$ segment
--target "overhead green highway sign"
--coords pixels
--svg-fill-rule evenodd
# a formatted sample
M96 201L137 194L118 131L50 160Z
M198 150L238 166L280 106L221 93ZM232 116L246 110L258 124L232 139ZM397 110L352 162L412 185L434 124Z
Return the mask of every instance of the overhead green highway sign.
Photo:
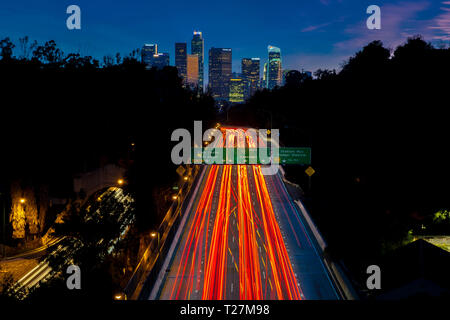
M285 148L280 148L279 152L280 156L280 163L283 164L295 164L306 165L311 164L311 148L303 147L294 147L290 148L284 147Z
M270 164L270 158L272 150L269 148L228 148L193 148L191 153L192 163L215 164ZM279 150L279 163L282 164L303 165L307 165L311 164L311 148L307 147L281 147ZM220 154L216 158L216 152Z

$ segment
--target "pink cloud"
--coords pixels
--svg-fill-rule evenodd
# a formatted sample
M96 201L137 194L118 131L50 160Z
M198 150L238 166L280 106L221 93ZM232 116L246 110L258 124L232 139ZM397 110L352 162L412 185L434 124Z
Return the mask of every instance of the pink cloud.
M422 22L416 20L417 15L429 7L430 3L427 1L420 1L422 2L410 3L401 2L397 4L389 4L381 7L381 30L369 30L366 26L366 19L362 20L358 25L351 26L345 30L345 33L354 36L351 39L339 42L335 44L335 48L339 50L352 51L359 49L374 40L381 40L386 46L394 48L404 42L408 36L419 34L427 36L425 27ZM414 28L406 29L404 24L414 22Z
M300 31L302 32L309 32L317 30L325 27L331 24L332 24L332 22L328 22L326 23L325 23L317 25L312 25L305 28Z
M435 40L450 41L450 7L441 7L442 13L432 20L431 26L429 26L429 30L430 28L434 33L432 37ZM450 1L445 1L441 4L444 5L450 6Z

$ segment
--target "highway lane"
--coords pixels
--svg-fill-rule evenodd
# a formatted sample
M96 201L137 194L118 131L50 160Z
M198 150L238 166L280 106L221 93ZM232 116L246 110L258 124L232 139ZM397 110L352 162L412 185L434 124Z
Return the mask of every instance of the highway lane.
M194 201L187 220L173 256L166 258L171 260L156 298L163 299L333 299L338 298L319 255L296 205L289 196L279 173L272 176L263 176L260 165L211 165L206 167L206 172ZM231 136L236 145L254 147L253 141Z
M293 201L286 189L280 173L273 176L265 176L270 196L285 243L303 295L305 299L310 299L317 300L324 299L329 300L340 299L324 265L322 258L319 253L319 246L314 238L310 229L297 205Z

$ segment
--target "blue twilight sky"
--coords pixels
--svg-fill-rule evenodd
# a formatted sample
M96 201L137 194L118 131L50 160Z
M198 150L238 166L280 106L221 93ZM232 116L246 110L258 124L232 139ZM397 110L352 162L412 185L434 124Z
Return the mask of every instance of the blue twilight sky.
M181 0L120 0L2 0L0 4L0 39L9 36L18 44L18 38L26 35L40 43L52 39L66 52L75 52L100 58L104 55L120 52L124 54L147 43L157 43L160 52L169 52L172 65L174 61L174 42L188 42L189 48L193 30L202 30L205 41L205 57L210 47L228 47L233 49L233 72L240 72L240 59L244 57L260 57L263 65L267 58L267 44L282 48L283 68L314 71L319 68L337 68L346 59L371 40L380 39L388 46L394 48L409 36L420 34L433 43L450 42L450 0L420 0L408 1L386 0L256 0L199 0L193 1ZM82 30L70 30L66 29L66 8L72 3L81 7ZM373 3L381 7L381 30L368 30L366 26L366 8Z

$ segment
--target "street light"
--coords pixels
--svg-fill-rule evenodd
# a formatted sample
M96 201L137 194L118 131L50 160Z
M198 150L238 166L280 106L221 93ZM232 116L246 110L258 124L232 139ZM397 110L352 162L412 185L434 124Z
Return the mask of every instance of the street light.
M25 203L25 199L23 198L21 198L20 201L21 204L24 204Z
M150 233L150 235L152 238L156 238L156 236L158 240L157 245L159 248L160 238L160 233L155 231L154 231Z
M114 300L127 300L127 297L125 293L119 292L121 293L116 293L114 296Z
M186 176L183 178L185 182L186 181L188 180L188 176Z
M122 179L118 179L117 183L119 184L117 185L121 185L120 186L124 184L124 180Z
M173 195L172 198L173 200L177 200L178 198L178 196L177 195Z

